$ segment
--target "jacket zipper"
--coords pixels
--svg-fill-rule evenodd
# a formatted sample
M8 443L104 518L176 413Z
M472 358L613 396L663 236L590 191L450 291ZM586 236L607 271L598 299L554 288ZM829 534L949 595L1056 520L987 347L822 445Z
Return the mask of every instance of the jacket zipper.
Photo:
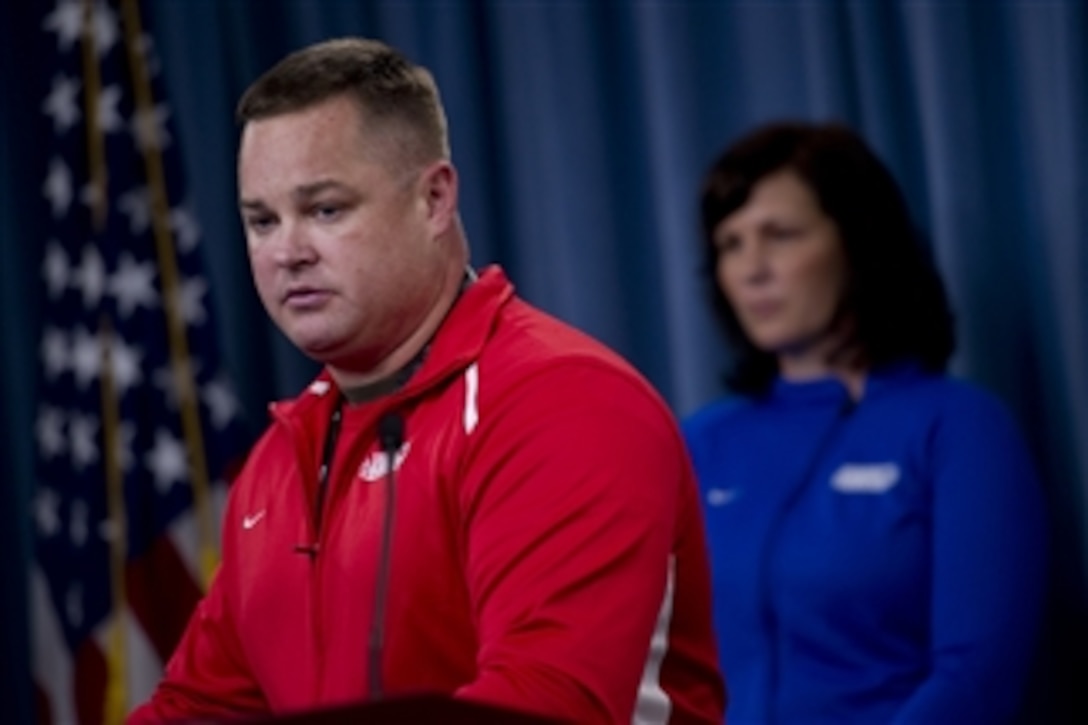
M777 512L768 529L767 542L763 549L759 569L759 588L762 605L761 610L769 644L769 668L766 719L767 725L773 725L780 719L777 711L781 676L781 650L779 621L773 601L773 586L771 572L773 555L786 520L807 489L831 445L837 437L838 431L857 407L857 403L848 398L843 404L817 444L800 477Z
M319 700L321 684L324 678L324 664L325 634L320 613L320 587L321 579L319 569L323 563L317 559L321 548L323 521L336 446L339 437L343 415L343 400L338 398L331 413L318 467L311 523L312 529L310 543L296 546L295 552L307 555L310 561L311 583L311 626L313 634L316 659L316 671L312 683L312 697L315 702Z

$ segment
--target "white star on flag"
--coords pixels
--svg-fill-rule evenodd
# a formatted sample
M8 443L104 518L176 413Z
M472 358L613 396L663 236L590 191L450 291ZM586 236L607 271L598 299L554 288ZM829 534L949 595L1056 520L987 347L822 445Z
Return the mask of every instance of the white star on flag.
M213 426L217 429L222 429L237 415L240 409L239 403L232 390L221 378L216 378L205 385L202 394L203 401L208 408Z
M98 55L102 57L109 53L117 43L120 37L120 31L116 14L111 10L109 6L101 2L95 2L92 24L95 41L95 48Z
M96 308L105 290L106 278L106 272L104 263L100 254L95 246L88 245L83 248L81 261L73 276L74 285L80 289L82 293L84 306L89 309Z
M60 0L52 12L44 18L42 28L57 33L57 48L66 53L79 38L82 32L83 16L83 6L81 0Z
M54 299L58 298L65 290L69 283L69 270L68 261L63 249L55 240L50 240L47 244L42 269L42 273L49 296Z
M207 283L201 278L197 277L183 280L180 290L180 307L183 318L189 325L200 325L204 323L206 318L203 297L207 290Z
M52 537L58 533L62 525L58 511L60 499L56 492L52 489L43 487L38 490L35 496L33 507L35 521L39 534L45 537Z
M161 63L157 54L155 44L153 38L149 35L143 32L139 37L136 43L137 51L144 59L148 74L154 76L158 75L161 69Z
M74 335L70 360L72 370L80 389L85 390L97 377L101 371L102 351L98 337L90 334L83 328L78 328Z
M116 86L110 86L102 89L98 98L97 114L99 126L103 133L114 133L124 128L124 121L118 109L118 105L121 99L121 90Z
M41 334L41 363L44 368L47 379L54 379L66 370L70 360L69 342L64 331L56 328L46 328Z
M152 383L160 390L164 397L166 405L172 410L177 410L179 406L179 397L174 369L170 366L165 366L157 369L152 375ZM190 358L189 367L194 378L199 378L201 374L202 364L198 358Z
M156 487L161 494L167 494L175 484L186 480L187 474L186 453L183 445L168 430L160 429L155 432L155 442L146 457L145 464L153 475Z
M43 187L43 192L50 204L53 217L58 218L66 214L71 204L73 196L73 186L71 172L62 159L54 157L50 163L48 172Z
M77 99L81 85L77 80L58 75L53 78L52 90L43 102L42 111L53 119L54 129L60 136L78 122L81 116L79 105Z
M64 331L54 327L46 327L42 334L40 354L46 379L54 379L65 372L68 368L71 353L67 336Z
M43 455L50 459L63 454L65 446L64 428L64 415L62 411L44 404L39 410L35 428L38 445Z
M163 105L157 105L149 111L137 111L132 118L132 131L138 147L144 150L154 149L162 150L169 146L171 138L165 125L170 113L168 108Z
M89 182L84 184L80 191L80 200L83 205L92 210L106 204L108 191L105 187L105 184L100 184Z
M129 318L138 307L152 308L159 302L154 285L156 272L153 263L149 260L142 262L137 262L131 253L125 252L120 255L117 270L110 279L107 289L116 300L119 314L124 318Z
M140 383L142 379L142 374L140 362L142 356L138 348L126 344L123 339L114 337L111 345L110 354L110 366L114 387L118 396L123 396L127 391Z
M178 248L182 253L189 253L194 251L200 238L201 230L196 218L190 212L185 205L171 209L170 220Z
M99 451L97 441L97 433L99 426L98 420L88 415L74 414L69 423L69 435L70 451L74 468L81 471L99 460Z
M69 51L82 34L84 13L84 3L80 0L59 0L53 11L45 17L42 25L43 29L57 33L57 48L63 52ZM119 31L116 15L104 3L96 2L93 9L92 24L95 48L99 57L106 55L119 40Z
M162 393L167 406L172 410L176 410L178 406L178 395L176 389L174 373L170 365L156 369L152 374L152 382Z
M136 235L142 234L149 228L151 219L150 196L146 186L137 186L120 195L118 201L118 208L129 218L129 229L131 234Z

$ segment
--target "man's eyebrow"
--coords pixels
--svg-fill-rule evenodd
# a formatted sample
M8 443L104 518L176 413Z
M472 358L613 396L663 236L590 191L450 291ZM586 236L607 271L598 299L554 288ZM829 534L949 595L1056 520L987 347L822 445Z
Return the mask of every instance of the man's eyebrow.
M325 179L303 185L292 191L292 197L300 201L309 199L327 190L332 190L344 188L344 186L341 182L330 179Z
M297 187L290 193L296 202L305 202L325 191L345 188L342 183L335 180L328 179L314 182ZM247 210L263 210L268 208L262 200L241 198L239 202L239 208Z

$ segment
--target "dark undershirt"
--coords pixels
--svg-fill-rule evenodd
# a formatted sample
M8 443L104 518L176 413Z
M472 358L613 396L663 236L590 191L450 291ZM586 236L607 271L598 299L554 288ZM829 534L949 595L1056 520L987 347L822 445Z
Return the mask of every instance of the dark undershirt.
M386 377L368 384L342 389L343 396L349 404L357 404L370 402L401 389L419 369L422 365L430 349L431 341L429 340L405 366ZM475 271L470 267L466 267L465 273L456 298L449 308L452 309L457 300L464 292L477 278Z

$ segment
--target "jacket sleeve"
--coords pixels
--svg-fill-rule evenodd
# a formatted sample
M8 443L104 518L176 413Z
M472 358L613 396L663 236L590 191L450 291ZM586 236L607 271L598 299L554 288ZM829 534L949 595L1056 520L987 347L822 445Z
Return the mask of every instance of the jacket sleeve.
M269 709L257 684L250 674L237 639L234 625L227 599L226 582L229 578L229 552L224 552L224 560L207 594L197 607L178 646L168 662L165 674L149 701L132 712L127 720L127 725L144 725L185 721L204 718L234 720L248 716L269 714Z
M670 556L685 486L694 486L679 434L666 408L635 381L596 363L558 366L523 381L491 404L481 393L479 428L472 433L462 493L467 579L479 633L478 677L456 693L460 696L583 723L630 722L663 604L673 593L670 583ZM720 682L703 700L719 723L724 705ZM711 661L707 681L718 676ZM709 623L709 596L706 592L706 618Z
M933 538L931 612L931 675L898 714L895 723L968 722L1005 722L1015 715L1035 654L1045 600L1047 559L1047 527L1044 501L1027 448L1008 412L994 399L977 393L951 402L930 443L933 469Z

